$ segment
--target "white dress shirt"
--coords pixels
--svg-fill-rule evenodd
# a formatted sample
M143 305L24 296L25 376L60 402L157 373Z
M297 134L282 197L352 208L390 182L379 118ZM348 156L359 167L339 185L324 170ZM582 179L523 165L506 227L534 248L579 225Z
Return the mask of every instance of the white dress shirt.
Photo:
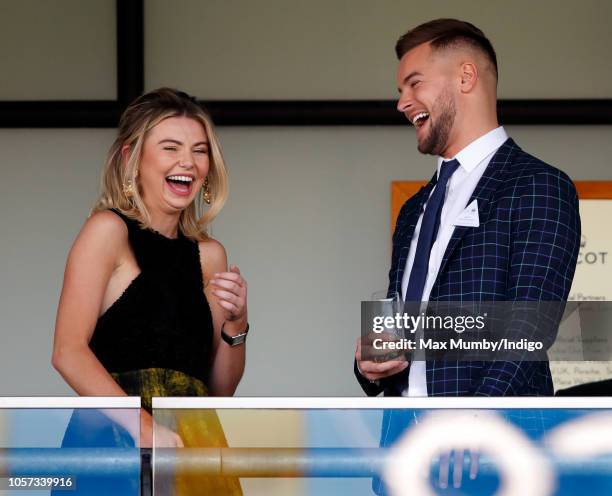
M477 139L461 150L453 159L457 159L460 165L449 180L441 213L439 229L431 250L428 271L421 301L428 301L432 287L437 277L446 249L454 231L456 219L461 216L492 157L499 148L508 138L507 132L500 126ZM413 361L410 367L408 384L402 396L427 396L426 371L426 361ZM413 265L423 214L421 214L416 225L412 238L403 276L401 289L404 300L410 274ZM439 176L441 164L445 159L438 157L437 171Z

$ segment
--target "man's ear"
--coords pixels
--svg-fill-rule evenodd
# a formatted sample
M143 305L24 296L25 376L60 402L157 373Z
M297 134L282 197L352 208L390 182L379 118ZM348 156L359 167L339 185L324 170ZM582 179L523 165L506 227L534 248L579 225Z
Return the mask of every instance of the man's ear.
M460 70L461 80L460 86L461 92L466 93L471 92L474 88L479 77L478 70L475 64L471 62L464 62L461 66Z

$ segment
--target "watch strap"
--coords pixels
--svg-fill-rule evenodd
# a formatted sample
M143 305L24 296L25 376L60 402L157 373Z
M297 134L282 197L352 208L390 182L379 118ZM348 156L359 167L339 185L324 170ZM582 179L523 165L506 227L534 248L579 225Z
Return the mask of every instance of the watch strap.
M246 340L247 335L250 327L248 323L245 330L237 335L233 336L228 335L224 330L225 321L221 329L221 337L228 345L232 347L237 346L244 343Z

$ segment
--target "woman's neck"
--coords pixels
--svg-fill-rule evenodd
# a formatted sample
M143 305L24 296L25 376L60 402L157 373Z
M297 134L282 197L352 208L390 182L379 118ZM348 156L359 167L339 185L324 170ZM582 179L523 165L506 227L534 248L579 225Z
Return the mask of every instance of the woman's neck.
M161 212L150 212L151 220L151 228L163 235L169 238L178 238L178 229L180 214L180 212L169 214Z

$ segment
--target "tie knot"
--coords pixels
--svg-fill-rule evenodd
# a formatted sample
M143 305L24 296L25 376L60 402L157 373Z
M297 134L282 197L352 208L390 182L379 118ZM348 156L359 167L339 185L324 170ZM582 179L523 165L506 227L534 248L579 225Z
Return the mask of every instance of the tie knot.
M440 172L438 180L439 183L446 183L459 166L460 164L457 158L449 161L443 161L441 165Z

